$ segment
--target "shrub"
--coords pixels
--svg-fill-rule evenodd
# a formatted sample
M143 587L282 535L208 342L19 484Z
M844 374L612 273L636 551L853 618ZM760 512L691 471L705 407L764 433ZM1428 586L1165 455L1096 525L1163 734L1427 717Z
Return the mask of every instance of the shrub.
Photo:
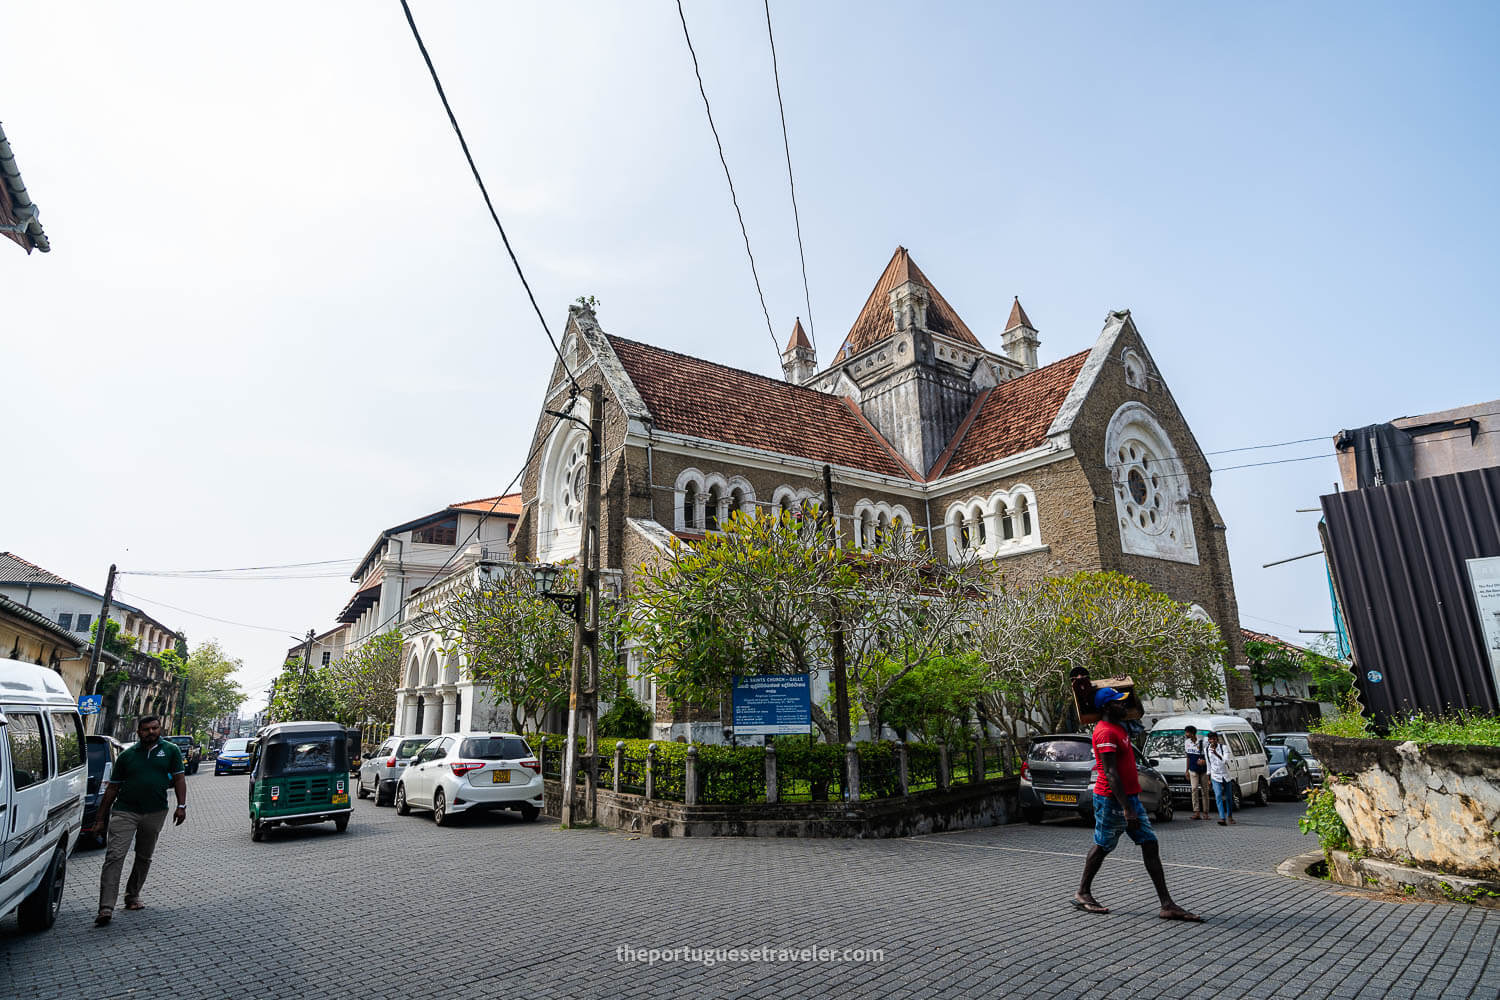
M1304 834L1316 834L1324 853L1325 859L1331 870L1333 862L1331 854L1332 850L1348 850L1352 845L1347 828L1334 807L1335 798L1330 786L1337 780L1331 774L1324 786L1310 790L1307 796L1305 815L1298 820L1299 830Z
M1461 711L1449 716L1433 717L1420 713L1392 723L1389 735L1391 739L1428 744L1447 744L1500 746L1500 718L1467 711Z
M599 739L649 738L654 719L651 712L628 691L624 690L614 702L609 711L600 717L597 724L597 731Z
M1309 731L1337 737L1356 738L1366 738L1371 736L1369 721L1362 714L1357 700L1352 690L1341 704L1337 714L1319 719L1309 725Z

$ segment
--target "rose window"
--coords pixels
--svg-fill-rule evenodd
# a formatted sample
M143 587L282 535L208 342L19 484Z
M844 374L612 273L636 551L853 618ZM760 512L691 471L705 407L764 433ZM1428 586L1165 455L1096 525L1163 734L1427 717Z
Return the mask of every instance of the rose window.
M570 450L564 470L559 504L565 524L574 525L581 523L584 496L587 486L587 444L585 439L576 443Z
M1165 489L1161 465L1140 441L1131 441L1121 446L1117 454L1116 489L1123 501L1122 527L1127 525L1154 535L1165 529L1167 522L1167 512L1163 509Z

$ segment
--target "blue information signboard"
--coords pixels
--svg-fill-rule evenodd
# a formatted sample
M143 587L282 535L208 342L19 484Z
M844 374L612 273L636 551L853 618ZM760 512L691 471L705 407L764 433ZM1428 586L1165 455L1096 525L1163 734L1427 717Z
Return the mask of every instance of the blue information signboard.
M810 678L808 674L752 675L735 677L732 697L734 730L737 735L778 735L807 733L811 725L810 696Z
M97 714L101 711L103 696L99 694L80 696L78 700L78 710L81 715L88 715Z

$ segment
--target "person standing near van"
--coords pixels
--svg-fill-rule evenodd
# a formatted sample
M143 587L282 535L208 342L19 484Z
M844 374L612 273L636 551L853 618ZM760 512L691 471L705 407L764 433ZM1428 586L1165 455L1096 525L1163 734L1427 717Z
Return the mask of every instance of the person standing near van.
M1074 906L1089 913L1106 914L1111 912L1091 894L1092 881L1123 833L1140 847L1144 864L1159 898L1161 919L1201 922L1201 918L1176 904L1168 893L1157 839L1140 799L1140 782L1133 749L1125 729L1124 693L1111 688L1100 688L1095 694L1095 705L1104 716L1093 727L1091 741L1098 767L1098 777L1093 790L1095 824L1094 843L1086 858L1082 880L1073 901Z
M161 721L154 715L140 718L137 729L138 741L120 753L114 764L109 783L100 802L94 833L101 836L108 830L106 853L101 875L99 905L94 924L102 926L110 922L118 894L124 860L134 840L135 858L125 891L126 910L144 909L139 897L151 863L156 842L167 816L167 786L173 787L177 803L173 819L180 826L186 818L186 786L183 756L176 744L161 738ZM111 820L111 807L117 805Z
M1206 753L1206 742L1194 725L1186 725L1184 729L1184 753L1186 761L1186 774L1190 787L1190 798L1193 811L1192 820L1207 819L1211 813L1211 796Z
M1232 758L1219 734L1213 733L1208 736L1207 753L1208 772L1213 786L1219 814L1218 825L1236 824L1233 817L1234 805L1234 780L1230 765Z

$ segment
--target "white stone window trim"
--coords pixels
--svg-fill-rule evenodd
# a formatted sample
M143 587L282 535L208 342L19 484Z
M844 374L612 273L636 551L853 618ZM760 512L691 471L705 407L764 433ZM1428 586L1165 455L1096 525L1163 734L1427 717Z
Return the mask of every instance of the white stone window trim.
M874 548L880 533L889 531L899 526L909 533L912 526L912 519L909 511L902 505L893 505L885 501L878 502L863 498L855 504L852 517L854 546L867 551Z
M1117 409L1106 428L1104 458L1111 475L1116 527L1120 535L1122 552L1195 565L1199 563L1189 497L1191 481L1174 445L1152 410L1142 402L1127 402ZM1140 523L1147 516L1150 523Z
M1040 510L1033 488L1023 483L995 491L987 497L975 497L950 504L944 518L947 549L951 561L957 562L966 557L1003 557L1046 548L1042 540ZM1018 508L1019 502L1024 500L1030 526L1025 524ZM968 528L968 546L963 545L964 528ZM1006 519L1010 518L1010 537L1006 537Z
M754 512L755 492L749 481L742 476L727 477L718 473L705 473L695 467L689 467L680 472L674 484L673 503L673 524L676 531L702 532L721 528L734 508L733 498L737 491L740 496L740 511L747 513ZM684 516L685 503L689 486L693 489L694 499L691 525ZM716 500L710 510L710 496ZM708 528L711 522L715 528Z
M1143 392L1149 392L1153 377L1150 367L1142 355L1132 347L1127 346L1121 352L1120 359L1125 371L1125 380L1128 385Z
M571 421L558 420L553 429L543 453L538 493L538 521L536 549L540 561L553 562L577 556L581 531L581 517L569 518L569 494L580 446L586 462L588 431ZM586 423L590 417L588 400L580 397L574 405L574 415ZM582 498L576 498L577 510L581 511Z

